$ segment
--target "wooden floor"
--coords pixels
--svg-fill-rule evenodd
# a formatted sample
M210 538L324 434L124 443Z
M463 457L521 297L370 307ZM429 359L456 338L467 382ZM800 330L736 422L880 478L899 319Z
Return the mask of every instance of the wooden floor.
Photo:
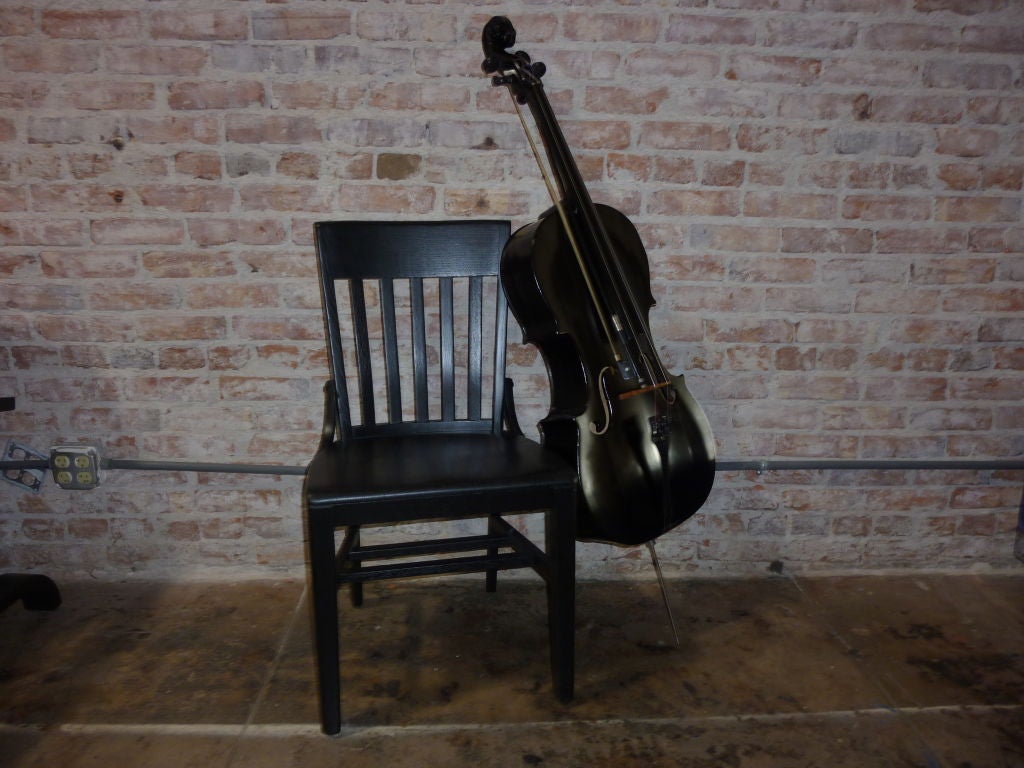
M848 767L992 768L1024 766L1024 574L1004 576L948 575L676 582L669 587L682 643L675 647L657 588L653 583L583 583L578 588L577 695L573 704L560 705L550 693L542 582L506 581L491 595L476 581L419 582L369 587L362 609L346 609L342 651L345 727L337 739L319 733L307 598L300 582L61 584L65 603L54 613L29 612L17 604L0 615L0 766L18 766L252 766L727 766L731 768Z

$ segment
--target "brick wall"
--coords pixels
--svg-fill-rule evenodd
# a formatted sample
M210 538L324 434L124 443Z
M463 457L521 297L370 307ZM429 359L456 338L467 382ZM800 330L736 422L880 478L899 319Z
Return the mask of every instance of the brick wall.
M0 416L0 435L41 448L69 439L97 443L105 456L294 464L307 462L317 439L325 361L311 238L312 221L329 218L508 217L525 224L549 204L507 97L480 74L479 34L493 7L459 2L191 2L10 0L0 7L0 291L0 394L17 396L18 411ZM675 3L513 2L501 7L517 24L521 46L549 65L547 87L596 199L617 205L636 222L648 247L657 303L653 328L669 368L682 371L710 416L723 457L1012 457L1024 451L1024 228L1021 223L1024 14L1019 0L691 0ZM991 472L800 473L722 476L705 510L660 542L667 570L680 575L761 573L776 559L792 571L1009 566L1021 474ZM236 576L303 572L298 478L112 471L97 491L25 493L0 483L0 567L108 575ZM545 408L546 377L534 349L513 345L511 356L524 423L535 423ZM641 552L587 545L579 551L586 575L650 574Z

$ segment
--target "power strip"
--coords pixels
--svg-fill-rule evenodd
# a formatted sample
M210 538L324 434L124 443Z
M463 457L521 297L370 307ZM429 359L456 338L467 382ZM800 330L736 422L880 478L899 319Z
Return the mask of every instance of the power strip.
M51 447L49 458L54 481L62 488L68 490L86 490L98 487L100 480L100 460L98 451L95 447L87 445L64 445Z

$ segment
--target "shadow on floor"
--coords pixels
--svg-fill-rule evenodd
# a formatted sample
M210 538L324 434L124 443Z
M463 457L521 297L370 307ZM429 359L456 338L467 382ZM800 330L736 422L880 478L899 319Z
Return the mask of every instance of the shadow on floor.
M493 766L823 766L1018 767L1024 762L1024 576L926 576L674 582L669 587L682 644L675 647L655 583L589 582L578 586L577 699L560 705L550 693L543 585L538 581L507 581L491 596L474 580L369 586L363 609L343 608L343 736L332 740L319 734L309 620L302 582L215 584L61 584L65 604L55 613L32 613L15 606L0 616L0 764L7 766L79 765L162 766L480 765Z

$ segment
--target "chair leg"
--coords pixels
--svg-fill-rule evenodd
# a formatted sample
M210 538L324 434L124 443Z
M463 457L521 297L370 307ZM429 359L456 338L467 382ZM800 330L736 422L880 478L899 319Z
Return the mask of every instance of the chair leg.
M360 527L356 525L348 528L342 548L342 560L341 565L342 569L357 570L360 566L359 561L348 559L348 553L360 546ZM358 581L352 581L349 586L350 603L354 607L359 607L363 605L363 583Z
M497 569L491 569L486 571L485 582L485 588L487 592L496 592L497 584ZM493 536L499 533L496 525L497 517L491 514L488 518L488 535ZM498 554L498 546L492 546L487 549L488 556L493 557Z
M341 710L338 588L333 526L318 524L311 520L309 526L309 541L312 582L312 603L314 626L314 637L320 697L321 725L323 732L330 735L337 734L341 728Z
M574 499L570 498L549 511L546 516L545 529L546 550L549 560L550 571L547 583L549 635L553 686L558 699L567 703L573 698L574 683L575 575L575 540Z

